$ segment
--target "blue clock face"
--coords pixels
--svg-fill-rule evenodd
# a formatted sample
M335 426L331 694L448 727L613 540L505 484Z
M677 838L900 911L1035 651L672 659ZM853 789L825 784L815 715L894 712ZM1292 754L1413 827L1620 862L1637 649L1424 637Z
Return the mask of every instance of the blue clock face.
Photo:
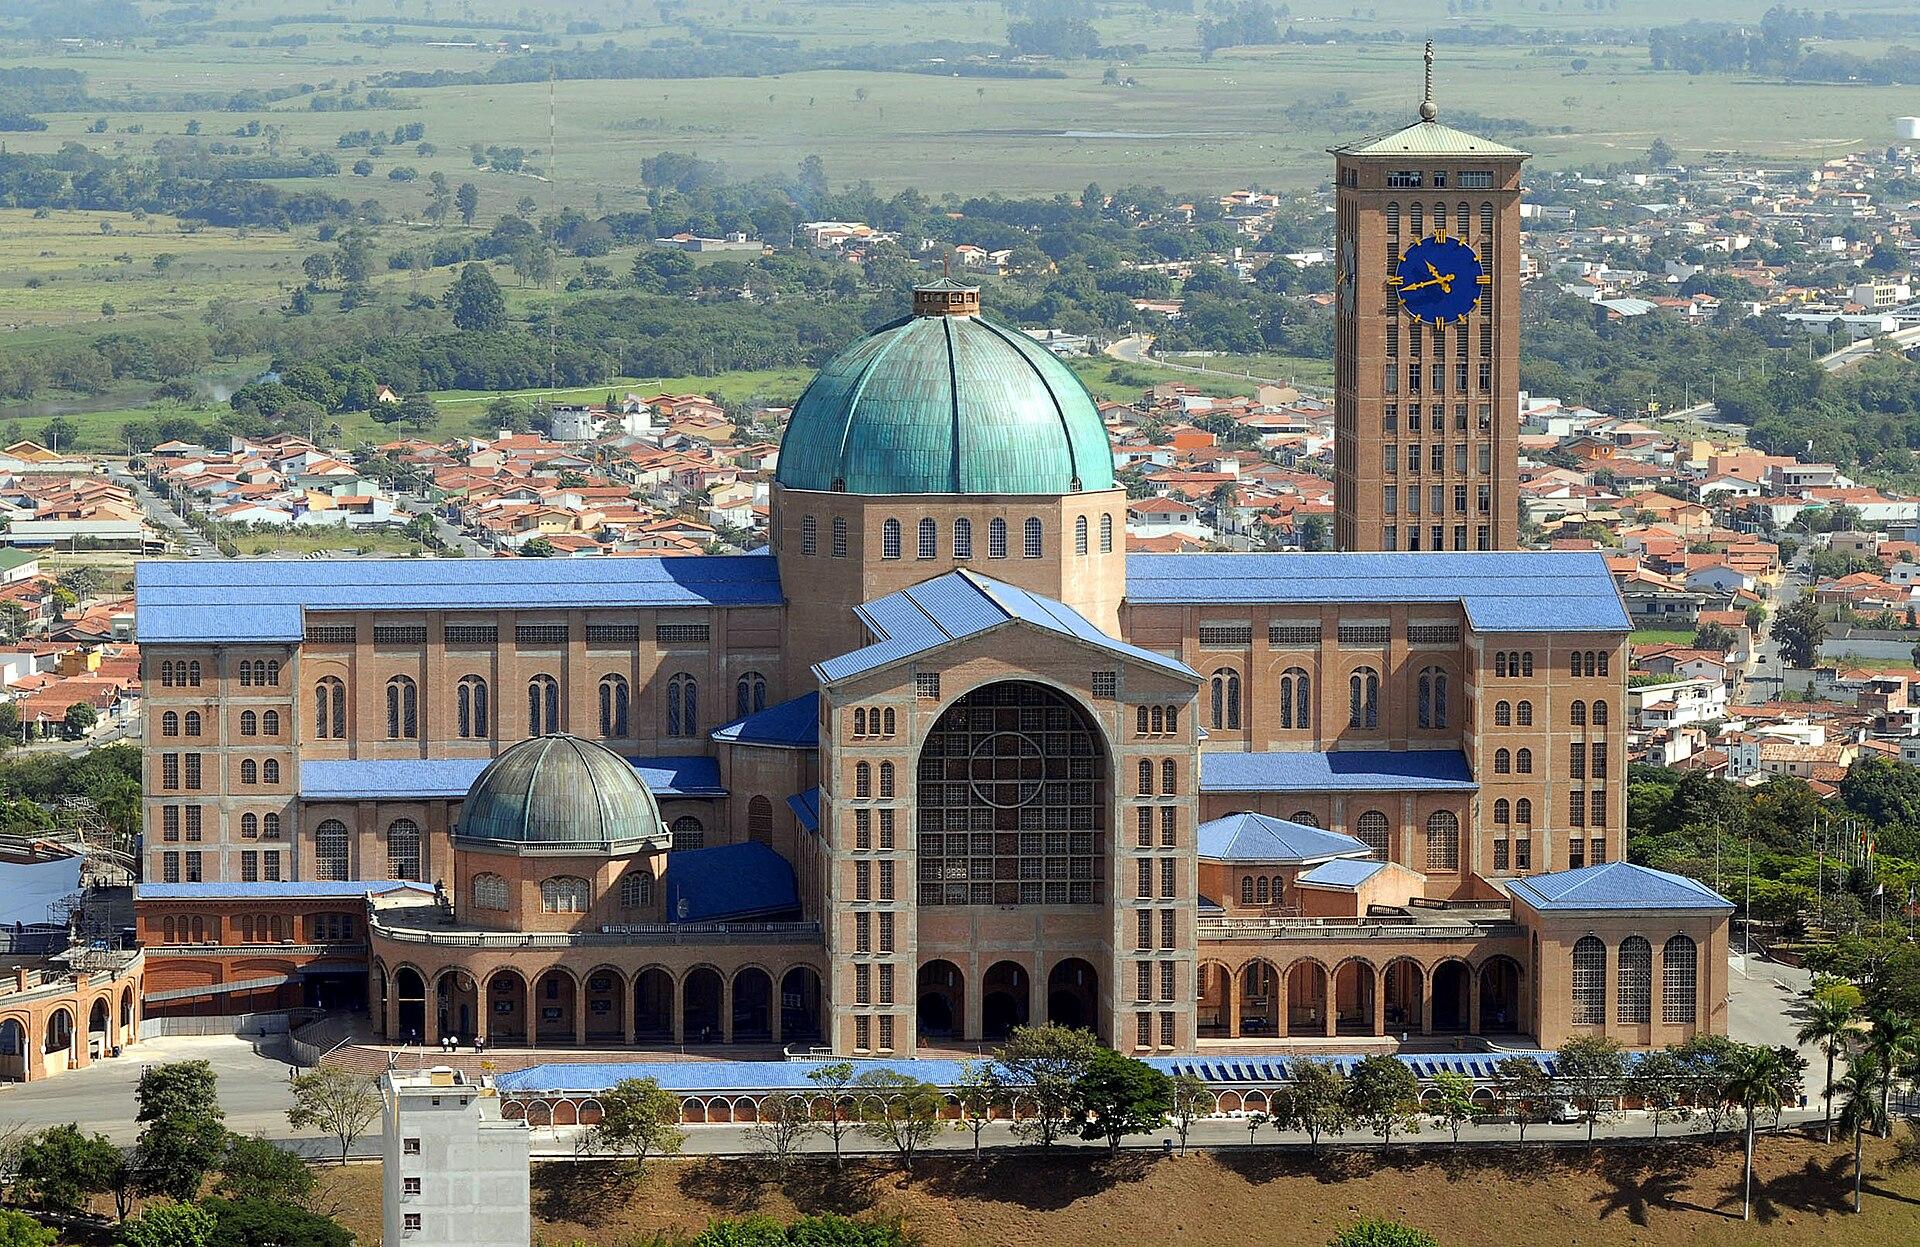
M1405 252L1390 283L1396 287L1402 308L1413 319L1430 324L1460 321L1477 306L1490 280L1472 247L1456 238L1429 235L1414 242Z

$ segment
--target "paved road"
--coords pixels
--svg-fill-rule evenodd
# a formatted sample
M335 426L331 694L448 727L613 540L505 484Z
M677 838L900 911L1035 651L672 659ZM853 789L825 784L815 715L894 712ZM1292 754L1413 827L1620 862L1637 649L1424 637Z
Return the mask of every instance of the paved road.
M220 558L225 556L197 530L193 528L139 477L116 465L108 468L110 478L117 484L132 491L139 504L146 513L149 523L191 558Z
M203 1058L212 1063L219 1078L219 1092L230 1130L285 1139L292 1135L284 1114L291 1103L286 1064L257 1055L248 1041L234 1036L166 1037L144 1041L120 1057L34 1083L0 1085L0 1128L19 1122L33 1129L74 1121L119 1143L131 1143L137 1135L134 1092L143 1066Z
M414 497L397 497L397 505L413 515L429 517L442 544L451 549L457 549L467 557L490 557L494 551L477 541L449 522L425 499Z

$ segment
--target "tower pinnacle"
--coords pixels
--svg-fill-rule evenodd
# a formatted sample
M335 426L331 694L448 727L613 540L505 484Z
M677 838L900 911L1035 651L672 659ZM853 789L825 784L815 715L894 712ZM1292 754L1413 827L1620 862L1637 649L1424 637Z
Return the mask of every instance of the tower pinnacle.
M1419 109L1419 116L1422 121L1431 122L1437 119L1437 110L1434 100L1433 81L1434 43L1430 40L1426 42L1424 55L1425 71L1425 80L1424 97Z

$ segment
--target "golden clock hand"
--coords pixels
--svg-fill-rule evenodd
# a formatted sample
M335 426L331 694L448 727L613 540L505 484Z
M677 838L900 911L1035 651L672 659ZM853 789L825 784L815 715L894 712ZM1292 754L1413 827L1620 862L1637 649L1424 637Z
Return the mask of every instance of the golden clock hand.
M1444 275L1436 273L1433 279L1402 286L1399 291L1403 294L1436 285L1441 286L1444 293L1450 293L1450 285L1457 275L1451 274Z

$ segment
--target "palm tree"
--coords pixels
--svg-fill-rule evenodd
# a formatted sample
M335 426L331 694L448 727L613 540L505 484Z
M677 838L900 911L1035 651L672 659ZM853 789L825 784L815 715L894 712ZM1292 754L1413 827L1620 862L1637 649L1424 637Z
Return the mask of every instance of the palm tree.
M1756 1045L1744 1047L1736 1056L1724 1085L1724 1094L1742 1108L1745 1118L1745 1162L1743 1184L1743 1220L1751 1220L1751 1190L1754 1158L1756 1118L1762 1110L1778 1113L1785 1101L1793 1075L1782 1053L1776 1049Z
M1870 1027L1866 1040L1866 1051L1871 1054L1881 1072L1877 1134L1890 1131L1890 1096L1893 1083L1893 1071L1898 1069L1920 1049L1920 1028L1911 1017L1883 1006L1869 1014Z
M1825 1141L1831 1144L1833 1135L1833 1098L1836 1057L1846 1046L1854 1030L1858 1011L1853 1001L1834 994L1809 992L1807 1018L1795 1037L1801 1045L1814 1044L1824 1053L1826 1060L1826 1077L1823 1094L1825 1105Z
M1869 1130L1882 1135L1890 1128L1882 1096L1889 1080L1871 1050L1861 1052L1852 1059L1847 1073L1835 1086L1846 1098L1839 1118L1842 1131L1851 1134L1854 1142L1854 1188L1853 1209L1857 1214L1861 1209L1863 1135Z

